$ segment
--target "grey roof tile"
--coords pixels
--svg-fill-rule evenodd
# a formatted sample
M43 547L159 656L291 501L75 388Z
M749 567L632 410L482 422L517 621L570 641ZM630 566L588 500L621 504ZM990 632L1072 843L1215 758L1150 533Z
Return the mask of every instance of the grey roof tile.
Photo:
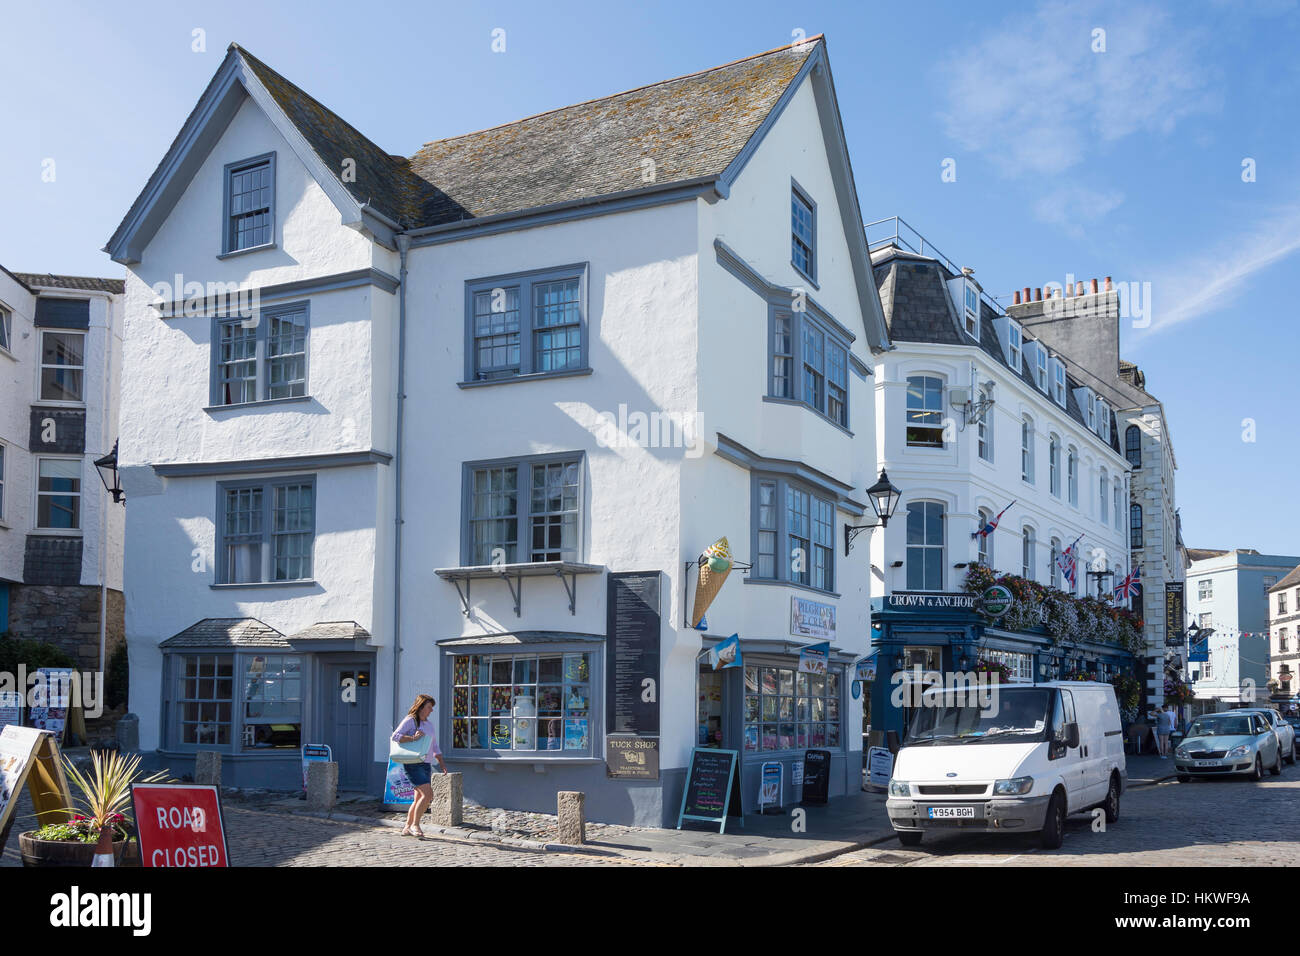
M290 645L281 632L254 618L210 618L201 620L158 645L165 648L192 647L242 647L290 649Z
M81 291L94 291L120 295L124 293L124 280L106 278L26 273L10 273L31 289L52 288Z
M309 640L349 640L360 639L365 640L369 638L369 632L354 621L338 621L334 622L318 622L292 635L288 639L294 642Z

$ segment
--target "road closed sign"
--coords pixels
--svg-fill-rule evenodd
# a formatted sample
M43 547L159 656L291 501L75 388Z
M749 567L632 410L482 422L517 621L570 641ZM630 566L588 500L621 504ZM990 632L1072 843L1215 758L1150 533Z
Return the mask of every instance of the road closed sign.
M225 867L230 866L218 791L214 786L186 784L133 784L131 789L134 814L140 846L142 867Z

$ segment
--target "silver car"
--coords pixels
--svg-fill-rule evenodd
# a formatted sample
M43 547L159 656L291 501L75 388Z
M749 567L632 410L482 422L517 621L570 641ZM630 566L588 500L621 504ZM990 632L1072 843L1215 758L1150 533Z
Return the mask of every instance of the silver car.
M1295 728L1283 718L1281 714L1274 708L1268 707L1255 707L1251 708L1242 708L1241 712L1257 713L1263 716L1278 736L1283 758L1286 763L1295 765L1297 756L1297 745Z
M1195 776L1245 774L1255 781L1261 780L1266 766L1273 775L1281 774L1283 756L1278 736L1263 716L1257 713L1233 711L1199 716L1190 724L1187 735L1175 750L1176 771L1179 782L1188 782Z

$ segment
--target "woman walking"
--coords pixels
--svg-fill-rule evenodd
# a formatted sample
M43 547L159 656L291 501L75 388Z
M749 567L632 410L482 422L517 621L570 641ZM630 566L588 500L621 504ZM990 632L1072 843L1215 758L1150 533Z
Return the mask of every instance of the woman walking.
M410 708L406 717L394 731L391 740L401 743L409 743L428 738L429 748L423 761L402 765L415 790L416 798L408 810L406 823L400 835L413 835L422 839L424 835L418 824L432 799L430 756L436 758L443 774L449 773L437 743L431 716L435 703L434 698L426 694L419 694Z

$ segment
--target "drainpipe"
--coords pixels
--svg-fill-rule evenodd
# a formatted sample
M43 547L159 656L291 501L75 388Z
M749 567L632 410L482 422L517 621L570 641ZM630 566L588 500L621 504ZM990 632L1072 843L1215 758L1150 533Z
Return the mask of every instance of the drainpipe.
M395 442L393 464L395 471L394 534L393 643L393 726L397 725L401 718L399 694L401 666L401 647L400 642L401 624L402 506L402 476L403 458L402 453L405 392L406 302L407 264L411 238L404 233L395 237L400 257L399 284L399 326Z

